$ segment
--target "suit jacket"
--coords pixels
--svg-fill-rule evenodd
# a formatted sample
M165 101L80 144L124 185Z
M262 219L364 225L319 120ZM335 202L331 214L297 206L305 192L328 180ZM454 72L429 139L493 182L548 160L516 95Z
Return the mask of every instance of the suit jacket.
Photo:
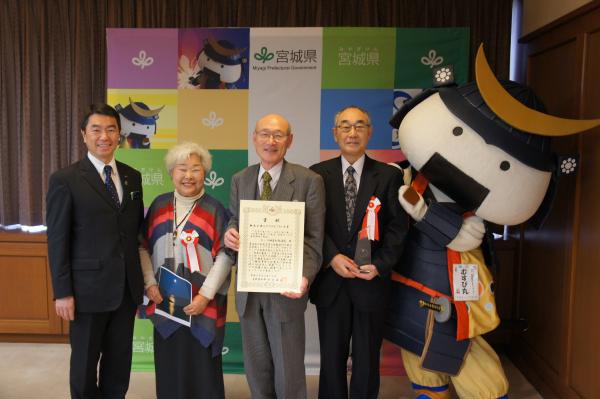
M123 190L123 199L119 209L112 201L99 174L87 156L82 160L52 174L49 181L49 188L46 199L46 213L49 259L55 299L73 295L75 299L75 307L78 312L102 312L114 310L121 304L126 283L134 303L141 303L143 292L143 280L138 251L138 236L143 217L143 206L141 176L139 172L120 162L116 163Z
M311 301L318 306L327 306L332 303L344 283L356 307L364 311L384 309L386 297L388 293L391 269L399 262L409 222L409 218L401 207L398 200L398 189L402 183L402 175L398 169L370 158L366 156L358 190L355 210L350 231L347 227L343 177L341 157L336 158L313 165L311 169L323 177L326 189L326 217L323 256L323 266L312 286L310 292ZM331 259L340 253L354 259L357 239L369 201L373 195L381 201L381 207L378 214L379 232L379 241L371 241L371 261L377 268L379 276L370 281L359 279L345 279L338 275L330 265Z
M272 201L301 201L305 203L304 247L303 260L303 276L311 282L317 273L322 263L322 253L325 209L324 202L324 189L323 182L320 176L304 167L284 161L280 178L271 196ZM229 222L228 229L232 227L238 229L240 200L254 200L259 198L258 178L259 164L255 164L235 174L232 179L230 197L230 209L232 216ZM299 299L291 299L276 293L274 297L276 311L281 321L289 320L298 314L302 314L306 310L307 296ZM236 305L239 316L243 316L245 309L248 292L236 292Z

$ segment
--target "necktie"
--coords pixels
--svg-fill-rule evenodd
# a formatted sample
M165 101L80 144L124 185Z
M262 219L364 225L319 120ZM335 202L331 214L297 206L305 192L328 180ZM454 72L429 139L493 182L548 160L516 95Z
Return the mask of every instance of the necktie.
M261 196L260 195L260 200L269 200L271 196L272 192L271 188L270 183L272 179L270 175L267 171L265 171L262 176L263 186Z
M349 231L351 228L356 201L357 191L356 181L354 177L355 169L350 165L347 169L347 174L344 187L346 208L347 227Z
M112 172L112 168L110 165L106 165L104 168L105 181L105 185L108 192L110 196L114 202L117 207L120 207L120 203L116 187L111 177Z

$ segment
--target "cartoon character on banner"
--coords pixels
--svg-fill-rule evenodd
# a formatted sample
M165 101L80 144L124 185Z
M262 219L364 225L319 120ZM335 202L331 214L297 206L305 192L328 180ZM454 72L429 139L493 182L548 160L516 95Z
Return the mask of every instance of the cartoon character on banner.
M399 201L413 221L398 270L392 273L392 293L384 337L402 348L402 356L407 374L420 398L450 398L449 383L453 384L460 398L499 398L507 396L508 384L498 357L481 335L496 328L500 321L496 311L493 280L486 265L491 265L490 238L484 222L513 226L529 220L539 226L549 211L559 175L572 173L577 162L577 156L559 157L550 152L550 138L581 132L600 125L600 120L575 120L558 118L543 113L543 107L529 87L510 81L499 82L492 72L480 46L476 60L476 81L459 87L450 84L451 69L440 70L435 74L442 87L427 90L410 101L392 118L391 125L398 129L400 147L416 173L411 185L403 185L399 191Z
M121 148L142 149L150 149L150 138L156 134L157 126L156 122L160 113L164 107L164 105L154 110L149 108L149 106L142 102L134 102L129 98L129 105L122 107L119 103L114 107L119 114L121 123Z
M186 55L180 58L178 83L180 87L184 87L204 89L237 89L236 82L243 78L243 65L247 63L247 59L243 55L247 48L236 48L234 44L227 40L216 40L210 35L205 41L203 49L198 54L195 60L189 61Z

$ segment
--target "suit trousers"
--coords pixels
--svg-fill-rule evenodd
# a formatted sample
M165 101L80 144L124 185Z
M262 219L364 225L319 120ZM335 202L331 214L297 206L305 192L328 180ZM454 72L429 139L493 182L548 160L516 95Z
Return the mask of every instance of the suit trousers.
M379 368L380 353L385 315L385 311L362 311L358 309L346 291L343 283L336 297L330 306L317 308L319 332L321 361L319 385L319 399L348 399L347 364L351 340L352 373L350 385L350 398L357 399L377 399L380 382Z
M124 399L129 385L132 357L132 342L136 307L126 286L122 301L119 307L113 311L108 312L88 313L75 312L75 320L70 322L70 335L71 351L70 368L70 382L71 398L76 399L95 399L99 398ZM98 369L98 359L100 364Z
M245 370L251 393L253 399L295 399L306 399L306 379L304 362L305 346L305 325L303 313L287 322L281 322L274 311L272 298L276 293L249 293L244 313L240 318L242 334Z

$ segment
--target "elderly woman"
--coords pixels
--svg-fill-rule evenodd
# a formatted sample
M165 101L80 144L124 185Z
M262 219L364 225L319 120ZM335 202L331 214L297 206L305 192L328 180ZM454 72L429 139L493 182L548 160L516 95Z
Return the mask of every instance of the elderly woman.
M154 354L157 398L224 398L224 389L221 354L224 338L224 328L226 316L226 297L229 284L232 260L225 252L223 236L229 217L228 211L214 198L204 192L204 177L211 167L211 157L208 151L194 143L182 143L172 148L164 158L176 191L160 195L152 203L147 214L144 227L144 248L141 253L147 297L157 306L150 318L154 325ZM191 282L191 303L181 306L181 301L189 302L189 286Z

